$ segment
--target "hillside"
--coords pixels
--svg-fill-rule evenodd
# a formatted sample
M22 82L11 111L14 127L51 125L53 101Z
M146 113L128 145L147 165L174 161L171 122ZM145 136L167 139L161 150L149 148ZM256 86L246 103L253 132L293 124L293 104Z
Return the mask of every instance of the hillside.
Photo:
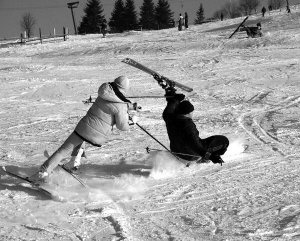
M68 41L0 48L0 106L0 145L1 165L14 172L25 175L32 175L46 159L44 152L53 153L69 135L90 106L81 103L90 96L96 97L99 86L105 82L110 82L120 75L126 75L131 81L131 96L163 96L164 92L150 75L121 62L125 57L130 57L168 77L193 88L195 93L189 97L195 108L194 120L202 138L218 134L226 135L230 140L229 149L223 158L225 162L223 166L211 164L192 164L189 169L165 152L147 153L145 147L163 148L136 125L127 132L115 131L108 141L100 148L87 145L87 159L83 159L80 176L89 188L83 188L71 177L59 169L51 177L53 192L64 198L63 202L48 197L0 170L0 240L136 240L141 241L164 240L300 240L299 152L300 136L299 106L300 98L299 66L300 46L300 9L294 7L291 15L278 11L266 16L263 20L258 16L249 17L250 23L262 22L264 37L249 39L245 32L237 33L232 39L228 38L242 18L194 26L182 32L172 29L157 31L129 32L104 38L100 35L71 36ZM135 113L139 118L139 124L165 145L169 145L165 125L161 116L166 103L165 98L131 98L142 106L142 111Z

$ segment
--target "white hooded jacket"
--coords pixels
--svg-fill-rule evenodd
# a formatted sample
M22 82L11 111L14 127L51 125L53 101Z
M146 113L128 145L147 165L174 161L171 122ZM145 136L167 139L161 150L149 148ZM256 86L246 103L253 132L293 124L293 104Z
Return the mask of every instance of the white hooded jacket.
M80 120L75 129L75 132L92 144L101 145L111 134L114 124L120 130L125 131L129 129L129 125L128 120L129 120L127 103L118 98L113 89L108 83L104 83L99 87L98 92L98 97L90 108L85 116Z

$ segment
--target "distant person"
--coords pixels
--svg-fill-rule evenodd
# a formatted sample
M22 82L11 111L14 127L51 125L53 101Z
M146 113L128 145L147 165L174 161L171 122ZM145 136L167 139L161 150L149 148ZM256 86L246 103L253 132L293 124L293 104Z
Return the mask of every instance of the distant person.
M272 6L271 4L268 6L269 14L272 10Z
M77 156L82 156L84 149L84 141L94 146L100 147L107 139L111 134L114 126L121 131L127 131L129 128L129 119L128 110L133 109L134 105L124 96L129 89L129 79L123 75L114 80L114 82L104 83L98 88L98 96L97 98L86 114L78 123L74 130L61 146L40 166L38 172L29 177L29 180L33 182L33 184L38 185L47 181L47 179L60 162L72 151L76 153L77 151ZM81 163L76 163L76 158L73 158L65 165L69 170L75 167L78 168ZM131 118L135 124L136 122L136 118L135 116Z
M166 91L166 97L167 105L163 112L163 118L165 122L170 143L170 150L178 157L188 161L207 162L210 160L214 163L224 163L221 157L227 150L229 145L229 141L227 137L220 135L211 136L202 140L199 136L199 132L193 120L194 106L188 100L184 100L185 96L184 94L176 94L174 89L168 88ZM173 95L173 99L169 97Z
M246 31L248 37L255 38L264 36L263 35L261 25L261 23L257 23L256 27L254 26L246 26L242 25L239 30L240 31Z
M261 11L262 13L262 17L264 17L266 12L266 8L264 6Z
M106 38L107 30L107 23L105 18L102 22L101 27L101 33L103 34L103 38Z
M189 28L188 27L188 15L186 11L185 14L184 21L185 29Z
M224 18L224 17L223 13L222 12L220 16L221 20L222 22Z
M178 30L181 31L182 31L183 23L183 15L182 17L181 12L178 19Z

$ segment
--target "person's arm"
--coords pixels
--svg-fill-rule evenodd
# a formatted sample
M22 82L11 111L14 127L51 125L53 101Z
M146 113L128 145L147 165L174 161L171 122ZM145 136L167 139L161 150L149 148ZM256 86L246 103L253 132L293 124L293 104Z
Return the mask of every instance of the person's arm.
M129 128L129 116L127 110L127 106L126 104L126 108L120 108L118 112L116 113L114 117L115 117L116 126L119 130L123 131L127 131Z
M170 90L166 89L166 95L165 93L167 104L167 105L163 112L163 118L166 122L167 117L175 113L178 107L179 103L183 100L184 100L185 96L184 94L176 94L175 90L171 88Z
M166 115L169 115L174 114L174 113L178 106L180 102L180 101L174 98L169 98L167 101L167 105L163 112L163 117L164 119Z

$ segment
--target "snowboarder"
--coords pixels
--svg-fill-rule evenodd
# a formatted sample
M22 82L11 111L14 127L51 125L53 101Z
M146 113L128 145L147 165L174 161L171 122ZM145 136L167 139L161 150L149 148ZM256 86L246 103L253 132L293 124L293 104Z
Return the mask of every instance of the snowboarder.
M78 155L81 155L82 144L86 142L92 145L100 147L103 143L111 134L114 124L120 131L127 131L129 128L129 122L128 109L134 109L137 103L132 104L124 95L129 89L129 79L124 76L120 76L110 83L105 83L100 86L98 90L98 97L90 108L87 113L78 123L74 130L57 151L44 162L39 169L39 171L33 175L29 177L29 180L34 182L34 184L38 185L46 181L47 178L53 170L72 150L77 149L78 151ZM78 166L73 157L65 166L71 169ZM133 123L137 123L137 116L131 118Z
M107 30L107 23L105 18L102 22L101 27L101 33L103 34L103 38L106 38Z
M166 98L167 102L167 105L163 112L163 118L165 122L170 142L170 148L172 152L177 153L176 156L185 160L191 161L204 162L210 160L214 163L225 163L220 156L225 153L229 145L229 141L227 137L221 135L217 135L202 139L199 137L199 133L192 119L193 115L194 107L188 100L184 100L185 96L184 94L176 94L174 89L170 87L166 89L166 96L173 96L173 98Z
M180 14L182 13L180 13L178 21L178 30L181 31L182 31L183 21L183 16Z
M257 23L257 25L255 28L254 26L250 27L242 25L240 29L238 30L241 31L246 31L248 37L256 38L257 37L262 37L263 35L261 25L261 23Z

